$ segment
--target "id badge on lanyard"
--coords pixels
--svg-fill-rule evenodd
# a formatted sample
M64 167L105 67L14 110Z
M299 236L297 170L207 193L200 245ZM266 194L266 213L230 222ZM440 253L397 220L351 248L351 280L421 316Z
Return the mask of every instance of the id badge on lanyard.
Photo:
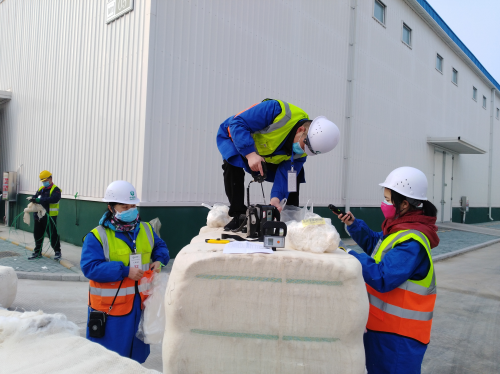
M130 259L129 266L132 268L141 268L142 266L142 256L139 252L139 254L136 253L136 237L134 232L133 244L134 248L133 249L134 254L130 254Z
M288 192L297 192L297 173L294 169L293 152L292 150L291 164L291 168L292 169L287 172Z

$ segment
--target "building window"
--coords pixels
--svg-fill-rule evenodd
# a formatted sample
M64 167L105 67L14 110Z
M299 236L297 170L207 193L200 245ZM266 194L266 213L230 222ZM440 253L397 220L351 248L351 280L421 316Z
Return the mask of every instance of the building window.
M443 58L438 54L437 53L436 60L436 69L441 72L442 72L443 62Z
M404 43L408 45L409 46L411 46L411 30L404 22L403 24L402 39Z
M487 100L485 96L483 96L483 108L487 109L486 108L486 100Z
M458 72L457 70L453 68L452 71L452 82L457 85L458 85Z
M474 86L473 89L473 97L472 95L473 100L477 101L477 90Z
M500 110L498 107L496 110L496 118L499 119L500 115Z
M380 23L385 24L385 17L386 7L381 1L377 0L375 0L374 3L374 16Z

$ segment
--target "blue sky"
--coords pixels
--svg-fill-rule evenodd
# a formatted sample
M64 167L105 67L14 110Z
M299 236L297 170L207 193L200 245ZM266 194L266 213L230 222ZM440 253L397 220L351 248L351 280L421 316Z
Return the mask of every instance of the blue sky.
M500 83L500 0L427 0L430 5L434 8L441 17L469 49L475 55L496 81Z

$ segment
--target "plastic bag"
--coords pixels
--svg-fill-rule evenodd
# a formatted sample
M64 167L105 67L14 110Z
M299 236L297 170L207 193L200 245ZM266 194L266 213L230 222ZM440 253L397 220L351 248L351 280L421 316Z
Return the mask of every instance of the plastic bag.
M157 234L157 236L161 238L160 233L161 226L162 226L160 221L159 218L155 218L149 222L152 227L153 231Z
M212 206L204 203L201 205L207 207L210 211L207 216L207 226L213 228L223 227L230 222L232 218L228 215L229 207L223 204L216 203Z
M293 220L298 221L300 221L304 219L306 214L309 213L313 214L313 206L312 202L309 210L308 208L309 200L303 208L295 207L297 206L286 205L281 212L280 219L280 221L284 222L288 222Z
M340 235L331 223L331 219L322 217L313 213L306 213L304 219L300 221L295 221L295 220L287 222L287 234L286 238L287 248L303 251L318 253L332 252L337 249L340 241Z
M147 344L161 344L163 339L165 327L165 309L164 304L166 289L169 277L169 273L154 273L151 286L145 293L149 295L147 299L144 302L144 307L136 336L140 340ZM145 277L143 282L141 279L141 285L148 280Z

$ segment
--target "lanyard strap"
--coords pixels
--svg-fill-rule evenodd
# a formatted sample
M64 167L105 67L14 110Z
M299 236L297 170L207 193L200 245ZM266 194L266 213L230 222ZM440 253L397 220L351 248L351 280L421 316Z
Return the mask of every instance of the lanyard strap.
M292 149L291 162L291 170L293 173L294 169L294 153Z
M112 303L110 307L109 308L108 312L105 314L109 315L114 304L120 289L123 282L123 278L120 283L119 287L116 293Z

